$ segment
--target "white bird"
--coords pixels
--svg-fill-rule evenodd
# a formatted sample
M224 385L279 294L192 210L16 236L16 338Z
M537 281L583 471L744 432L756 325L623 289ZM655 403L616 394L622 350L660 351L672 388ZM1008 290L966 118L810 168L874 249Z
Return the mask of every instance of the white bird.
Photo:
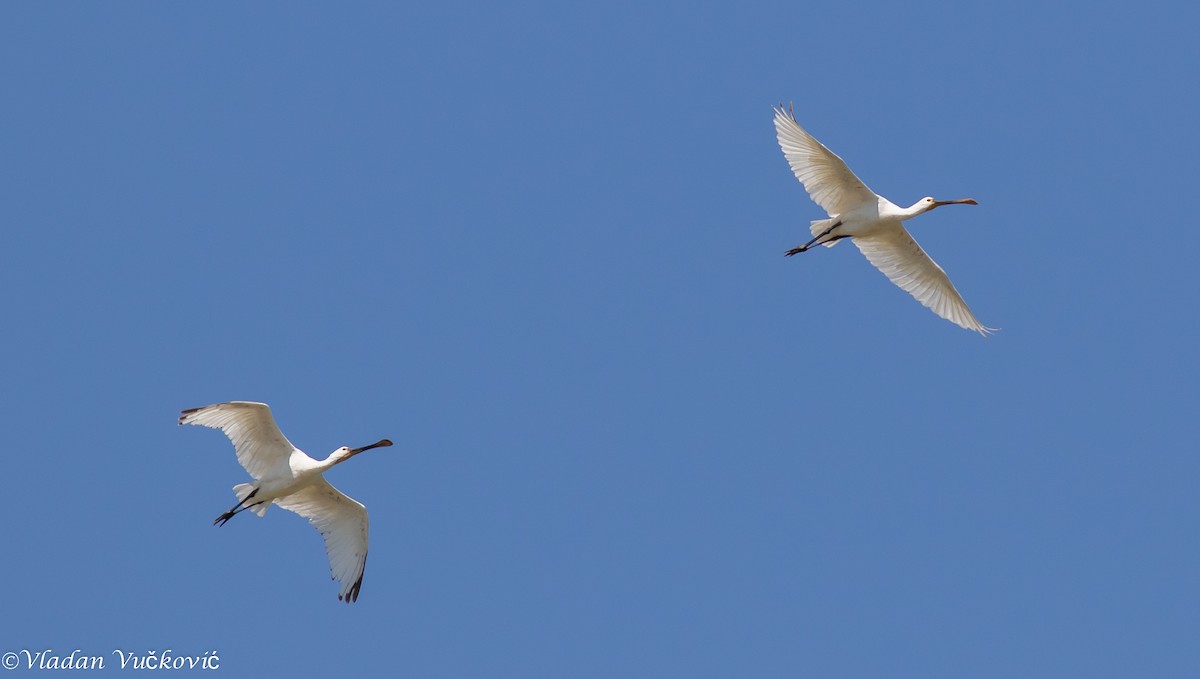
M780 147L796 177L802 183L812 200L827 212L829 219L811 221L810 228L813 238L805 244L789 250L787 256L803 252L816 244L832 247L840 239L849 237L869 261L894 283L941 317L967 329L986 335L996 329L984 327L974 316L943 270L929 257L902 226L902 222L941 206L952 204L978 205L974 199L939 201L927 196L910 207L902 208L870 190L847 166L844 161L800 127L790 106L786 112L781 105L775 109L774 122Z
M360 448L340 447L322 461L314 460L289 442L276 425L268 406L262 403L234 401L182 411L178 424L193 424L219 429L232 441L239 462L257 482L234 485L233 489L239 501L235 506L215 519L213 525L222 525L241 511L250 509L262 517L272 502L308 519L324 538L332 576L342 586L337 598L348 603L357 600L362 583L368 546L368 516L364 506L336 489L322 477L324 471L366 450L393 445L387 438Z

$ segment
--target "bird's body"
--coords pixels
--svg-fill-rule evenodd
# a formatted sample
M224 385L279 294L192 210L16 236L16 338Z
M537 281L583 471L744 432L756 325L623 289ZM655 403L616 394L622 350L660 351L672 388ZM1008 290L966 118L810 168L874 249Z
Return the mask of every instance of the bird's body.
M291 444L278 428L267 404L248 402L227 402L183 411L178 423L205 426L222 430L233 443L239 461L256 482L233 486L239 503L213 521L221 526L239 512L249 509L262 517L272 503L306 517L323 536L329 558L332 577L340 582L339 600L356 601L361 587L368 545L368 519L365 507L334 488L322 477L325 471L365 450L393 445L386 439L361 448L340 447L323 460L315 460Z
M939 201L927 196L908 208L903 208L870 190L846 165L844 161L801 128L791 110L775 109L775 125L779 144L795 175L802 183L812 199L827 212L829 218L810 222L812 240L787 252L789 256L805 251L817 244L831 247L844 238L850 238L869 261L893 282L940 316L962 327L985 335L992 331L975 318L945 273L920 247L904 228L902 222L940 206L950 204L977 204L973 199Z

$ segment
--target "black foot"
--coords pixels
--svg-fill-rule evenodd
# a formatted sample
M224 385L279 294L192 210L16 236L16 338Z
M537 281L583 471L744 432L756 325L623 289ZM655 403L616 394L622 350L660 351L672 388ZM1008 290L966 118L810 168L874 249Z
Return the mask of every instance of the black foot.
M789 257L799 253L801 253L806 251L810 248L807 246L800 246L791 249L784 254Z
M234 516L252 505L243 506L245 503L256 495L259 489L255 488L244 498L232 508L215 519L213 523L214 527L218 525L222 526Z

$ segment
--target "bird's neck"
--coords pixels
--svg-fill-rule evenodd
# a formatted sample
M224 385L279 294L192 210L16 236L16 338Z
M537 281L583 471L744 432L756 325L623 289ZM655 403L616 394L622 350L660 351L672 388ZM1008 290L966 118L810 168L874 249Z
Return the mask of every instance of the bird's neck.
M930 208L927 204L922 201L918 201L918 202L907 208L900 209L899 219L902 221L906 220L927 212Z

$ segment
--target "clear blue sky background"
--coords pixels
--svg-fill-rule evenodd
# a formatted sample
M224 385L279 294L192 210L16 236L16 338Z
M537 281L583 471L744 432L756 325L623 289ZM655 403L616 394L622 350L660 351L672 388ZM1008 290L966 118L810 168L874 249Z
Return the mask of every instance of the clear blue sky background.
M0 649L218 651L225 675L368 676L386 669L408 677L1178 677L1200 672L1197 517L1196 218L1198 11L1189 3L736 3L510 3L200 4L196 3L7 3L0 14L4 107L0 164L4 314L4 593ZM925 195L978 198L979 208L945 208L911 223L915 236L947 271L983 323L1004 329L988 341L933 316L845 246L784 258L821 213L793 178L775 142L771 104L793 101L800 121L878 191L904 206ZM211 527L247 476L220 432L175 426L179 409L232 399L268 401L288 438L315 457L387 436L398 444L330 472L330 481L370 509L371 556L359 603L340 605L317 532L285 510Z

